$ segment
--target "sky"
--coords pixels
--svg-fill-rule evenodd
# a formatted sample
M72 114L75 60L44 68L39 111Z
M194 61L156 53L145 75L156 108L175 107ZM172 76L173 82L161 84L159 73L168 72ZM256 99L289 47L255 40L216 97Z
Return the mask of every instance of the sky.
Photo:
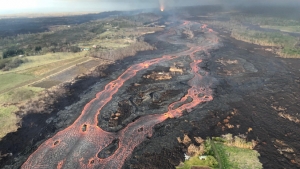
M159 8L161 2L170 5L170 4L178 6L190 5L201 4L210 4L213 0L207 1L209 0L0 0L0 14L7 14L30 13L40 13L71 12L97 12L117 10L129 10L145 8Z
M259 4L288 4L297 3L297 1L299 5L300 0L0 0L0 14L9 14L32 13L47 13L70 12L98 12L118 10L129 10L145 8L159 8L160 4L165 4L165 6L185 6L213 4L226 4L230 5L243 4L248 4L252 5Z

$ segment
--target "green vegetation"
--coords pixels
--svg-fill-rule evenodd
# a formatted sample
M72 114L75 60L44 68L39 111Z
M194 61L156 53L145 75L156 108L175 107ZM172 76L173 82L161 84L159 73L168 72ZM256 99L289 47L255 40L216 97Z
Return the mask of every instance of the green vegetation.
M7 58L5 59L0 59L0 70L4 68L5 68L6 64L9 64L7 63L11 62L12 59L11 58Z
M36 68L40 69L44 69L44 66L46 66L49 64L53 63L52 65L52 69L61 65L61 64L70 62L83 57L86 53L87 52L78 53L74 54L74 53L61 52L59 53L48 53L43 55L39 55L22 58L27 60L28 61L24 63L18 67L10 70L9 72L19 72L22 71L22 73L26 73L30 69ZM0 74L4 74L9 73L7 72L0 72ZM42 75L42 73L38 73L40 74L35 74L38 75Z
M244 136L234 136L233 138L232 134L227 134L220 137L214 137L212 138L214 143L212 144L215 146L216 150L219 155L220 162L223 166L221 167L224 169L241 169L239 168L248 169L253 168L257 169L261 169L262 165L259 161L258 156L259 158L259 154L256 150L251 150L255 147L256 143L255 141L248 142L243 138L242 137Z
M247 42L260 45L266 46L270 46L272 47L271 51L285 58L300 58L300 39L285 32L296 32L300 32L300 22L296 20L287 19L274 17L243 15L242 14L238 15L235 12L230 18L230 22L220 21L213 21L208 24L224 28L230 31L233 38ZM263 28L268 28L280 30L284 31L284 32L268 31L264 31L256 28L250 25L258 25Z
M259 158L259 154L257 151L249 149L245 149L236 147L228 146L221 143L216 143L216 148L220 155L221 160L223 165L223 169L262 169L262 165L259 161L258 156Z
M300 25L294 26L274 26L268 25L264 25L260 27L264 28L273 29L279 30L285 32L291 32L300 33Z
M17 49L11 48L13 49L8 49L3 52L3 56L2 56L4 59L10 57L16 56L19 55L23 55L24 54L24 50L22 49Z
M245 138L242 138L247 136L242 135L233 137L232 134L225 134L227 135L222 135L222 137L213 137L212 139L216 142L222 143L229 146L232 146L240 148L249 149L253 149L256 145L257 144L253 139L251 142L247 142ZM250 128L249 130L251 131L252 129Z
M191 143L191 139L186 135L184 135L184 139L182 140L179 138L177 138L179 142L184 144L189 147L188 148L186 154L191 157L179 166L175 168L180 169L189 169L194 166L201 167L207 167L214 168L218 168L219 164L216 158L215 157L216 155L214 149L212 140L208 138L209 139L204 140L201 138L200 137L196 138L195 139L198 144L200 144L201 145L197 146ZM199 158L201 157L202 159Z
M195 142L201 145L197 146L192 144L192 140L186 135L184 135L184 139L177 138L179 142L183 144L188 147L186 154L192 156L183 163L176 167L178 169L190 169L194 166L201 167L217 168L222 169L251 169L249 168L261 169L262 165L259 161L258 156L259 158L259 153L253 149L256 144L256 141L248 142L245 140L243 135L233 137L232 134L227 134L220 137L213 137L212 140L208 137L205 141L199 137L194 137Z
M25 82L31 80L35 78L34 76L30 75L21 74L15 73L8 73L6 74L0 75L0 92L6 90L10 88L12 88Z
M284 33L278 32L267 32L257 31L246 29L233 29L231 35L233 37L236 39L245 41L251 43L267 46L271 46L281 48L276 53L283 57L288 58L286 57L292 58L296 58L300 57L300 48L298 45L297 47L298 39L295 37Z
M154 21L159 18L156 16L149 16L146 14L141 15L115 18L94 21L78 25L66 26L56 26L50 27L50 32L39 33L35 34L22 34L15 37L9 37L1 39L0 44L0 52L3 52L4 58L14 56L18 54L23 54L27 56L31 56L53 52L71 52L76 53L88 48L93 50L93 46L105 50L109 50L111 49L104 45L108 42L116 46L121 45L121 47L125 44L129 45L134 42L141 35L146 32L159 30L158 28L150 27L143 27L144 22Z
M289 35L277 32L263 32L250 30L246 30L240 29L241 30L236 30L232 32L232 36L238 39L244 39L252 43L264 45L273 46L293 46L297 41L297 39Z
M35 97L39 92L45 90L42 88L35 87L23 86L25 87L21 87L14 90L9 91L0 95L0 102L1 104L5 104L12 103L10 104L18 103L26 101Z
M1 105L0 110L0 139L5 136L8 132L12 132L17 130L17 124L19 120L18 118L13 112L17 111L19 109L15 106L2 107Z
M265 16L259 15L249 15L239 14L237 15L235 14L231 16L232 19L241 22L246 22L255 25L267 26L265 25L274 26L283 26L281 27L290 26L299 26L300 24L300 22L296 20L286 18L274 17Z
M218 164L217 160L212 156L209 155L208 157L207 155L205 160L201 160L200 161L199 156L195 156L190 158L190 159L185 161L182 167L176 167L176 169L191 169L191 167L196 166L200 167L204 167L217 168Z

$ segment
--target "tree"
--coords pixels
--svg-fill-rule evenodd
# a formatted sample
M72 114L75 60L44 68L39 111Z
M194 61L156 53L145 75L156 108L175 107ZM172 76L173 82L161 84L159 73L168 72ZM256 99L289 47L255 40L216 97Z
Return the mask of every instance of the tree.
M9 49L3 52L3 58L7 58L12 57L18 55L23 55L24 53L25 52L21 49L16 49L13 48Z
M40 52L42 49L42 47L40 46L36 46L35 49L36 52Z

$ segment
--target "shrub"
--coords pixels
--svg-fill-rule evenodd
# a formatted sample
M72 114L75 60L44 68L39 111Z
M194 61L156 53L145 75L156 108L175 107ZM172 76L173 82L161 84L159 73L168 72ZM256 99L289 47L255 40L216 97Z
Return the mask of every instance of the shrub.
M10 49L9 49L3 52L3 58L6 58L18 55L23 55L24 54L24 50L22 49L16 49L12 48Z
M77 46L72 46L69 48L70 52L76 53L81 51L81 49Z
M1 70L6 71L8 71L12 69L17 67L26 62L28 62L28 59L25 58L25 59L16 58L6 63L4 68Z
M35 49L36 52L38 52L42 50L42 47L40 46L36 46Z
M11 61L11 59L9 58L5 59L1 59L0 62L0 69L3 69L6 65L7 63Z

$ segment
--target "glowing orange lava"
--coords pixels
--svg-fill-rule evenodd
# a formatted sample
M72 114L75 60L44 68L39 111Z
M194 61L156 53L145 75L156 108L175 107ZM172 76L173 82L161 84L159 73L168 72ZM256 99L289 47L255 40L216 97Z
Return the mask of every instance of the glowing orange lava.
M165 9L165 0L159 0L160 5L160 9L162 13Z
M184 21L182 25L186 25L190 23L190 21Z
M116 79L106 85L103 91L97 93L95 98L86 104L81 114L78 118L72 125L58 133L40 145L38 149L33 153L21 167L23 169L56 169L66 168L71 169L75 168L88 169L94 168L117 169L122 167L124 162L128 156L130 156L135 147L144 141L146 137L151 137L153 132L152 130L155 125L169 118L177 118L183 115L184 111L190 112L192 108L202 103L213 100L212 92L208 86L203 86L202 82L203 76L198 73L200 69L197 65L203 61L196 57L194 53L201 51L205 51L210 48L212 41L206 46L193 46L188 50L182 52L169 55L165 55L160 58L149 60L142 63L132 65L121 75ZM168 111L163 114L148 115L141 117L128 125L123 129L116 133L107 132L98 127L98 116L102 108L107 104L123 85L126 81L134 77L138 71L146 69L153 65L187 55L189 55L193 62L190 63L191 71L194 76L188 83L190 87L187 94L180 100L169 105ZM97 154L111 143L114 139L119 139L119 147L110 157L103 159L98 158ZM192 98L191 102L186 103L188 98ZM182 106L175 108L179 104ZM138 129L143 128L143 130Z

